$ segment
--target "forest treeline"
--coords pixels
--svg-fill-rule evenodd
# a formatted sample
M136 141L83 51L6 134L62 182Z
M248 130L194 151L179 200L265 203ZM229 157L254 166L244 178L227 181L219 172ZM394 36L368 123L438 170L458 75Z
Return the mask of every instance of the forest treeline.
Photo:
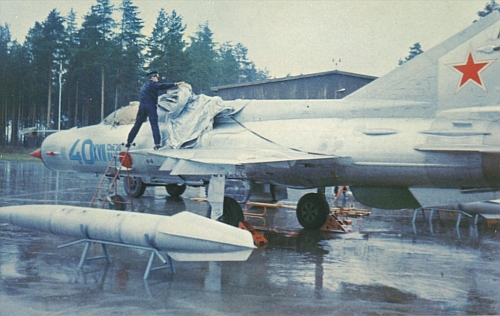
M43 22L35 22L22 44L12 39L8 24L0 25L0 145L17 145L23 139L19 135L20 130L26 127L37 127L41 129L64 129L76 126L95 124L115 109L137 99L140 87L148 71L157 70L170 81L184 81L191 84L195 94L212 94L209 87L268 79L267 71L259 70L253 62L248 60L246 47L240 43L215 43L208 22L199 26L195 34L186 38L185 34L186 26L175 10L170 13L160 9L152 34L143 35L143 21L139 16L138 7L130 0L122 0L120 7L114 7L109 0L96 0L96 4L91 7L79 27L76 22L76 13L72 10L65 18L54 8Z

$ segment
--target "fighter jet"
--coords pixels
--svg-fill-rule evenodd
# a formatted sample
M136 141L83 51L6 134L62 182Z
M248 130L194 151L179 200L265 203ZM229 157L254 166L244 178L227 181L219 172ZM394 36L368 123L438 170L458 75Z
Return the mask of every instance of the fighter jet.
M356 199L367 206L386 209L427 208L482 210L481 205L493 205L489 201L500 198L500 63L500 13L495 12L380 78L340 100L257 100L215 101L218 105L213 117L201 123L194 119L199 132L187 137L177 137L184 129L186 121L178 123L179 111L170 109L164 122L160 124L165 146L154 152L151 134L148 128L143 126L134 146L126 154L131 174L136 178L132 191L138 197L147 185L165 185L171 194L181 194L185 186L208 186L208 199L212 207L212 218L234 225L243 218L241 207L229 188L236 187L244 200L254 188L272 188L277 194L287 188L309 189L318 188L317 193L306 193L297 203L297 219L303 227L314 229L323 225L329 212L329 205L323 193L326 186L348 185ZM64 171L102 173L112 152L123 143L131 124L104 124L60 132L46 138L41 148L41 158L49 168Z

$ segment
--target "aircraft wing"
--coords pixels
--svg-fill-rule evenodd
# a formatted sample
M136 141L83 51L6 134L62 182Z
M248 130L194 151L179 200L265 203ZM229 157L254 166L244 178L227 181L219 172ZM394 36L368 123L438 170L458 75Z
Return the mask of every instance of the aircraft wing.
M237 166L248 164L266 164L285 168L293 166L296 161L305 161L321 159L336 158L335 156L314 154L288 149L252 149L248 150L234 149L225 150L209 149L183 149L179 150L173 149L165 149L158 151L147 151L150 154L167 158L160 168L160 170L172 170L171 175L204 174L234 174Z

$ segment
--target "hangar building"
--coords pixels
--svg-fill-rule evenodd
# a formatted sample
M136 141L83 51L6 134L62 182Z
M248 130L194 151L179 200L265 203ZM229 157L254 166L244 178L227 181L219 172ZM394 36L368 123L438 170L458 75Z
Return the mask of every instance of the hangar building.
M224 100L247 99L341 99L365 85L378 78L377 77L334 70L332 71L274 79L254 82L221 86L211 88L212 92Z

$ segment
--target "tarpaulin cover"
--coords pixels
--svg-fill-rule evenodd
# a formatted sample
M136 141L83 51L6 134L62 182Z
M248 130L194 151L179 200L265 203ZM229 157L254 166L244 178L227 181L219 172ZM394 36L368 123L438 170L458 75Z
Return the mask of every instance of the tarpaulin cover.
M203 133L212 130L214 118L219 114L224 115L229 115L239 111L247 103L231 102L225 102L219 97L210 97L202 94L198 95L193 94L191 85L185 83L177 87L169 89L166 94L159 96L158 103L158 108L159 126L162 131L167 130L166 146L176 149L181 147L188 147L194 145L196 141ZM121 108L114 112L104 119L104 124L117 125L130 124L134 123L138 112L139 102L135 101L126 106ZM189 142L189 146L185 145Z
M165 144L172 148L176 149L189 142L192 146L198 138L204 133L212 129L215 116L224 111L229 115L240 110L242 108L235 109L233 103L225 102L219 97L210 97L202 94L198 95L193 94L190 84L184 84L176 88L169 89L166 94L160 96L158 103L159 107L158 111L159 117L159 122L163 122L162 130L166 128L168 136Z

